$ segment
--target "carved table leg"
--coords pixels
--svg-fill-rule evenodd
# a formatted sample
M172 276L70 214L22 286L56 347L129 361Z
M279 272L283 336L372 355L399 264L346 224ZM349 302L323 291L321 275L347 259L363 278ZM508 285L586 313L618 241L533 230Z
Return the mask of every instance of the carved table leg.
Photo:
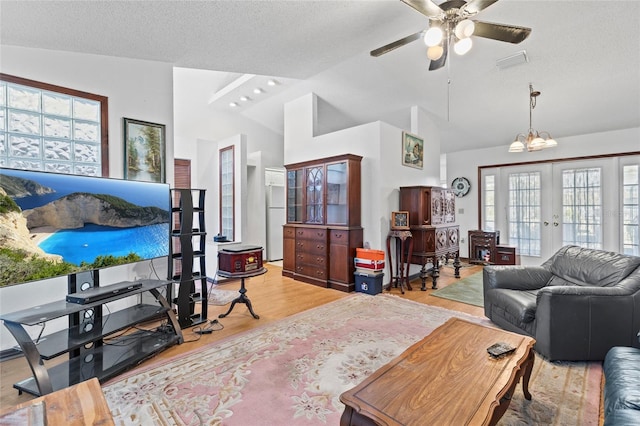
M528 386L535 359L534 351L530 351L526 361L523 366L524 370L522 378L523 394L527 400L531 400L532 396L529 391Z
M427 290L426 285L426 279L428 275L426 266L427 258L424 258L422 266L420 273L421 285L421 291L425 291Z
M439 260L437 256L434 256L433 259L432 280L432 289L437 289L437 280L439 276Z
M460 278L460 269L461 265L459 257L459 252L456 252L453 265L454 265L454 277L456 278Z

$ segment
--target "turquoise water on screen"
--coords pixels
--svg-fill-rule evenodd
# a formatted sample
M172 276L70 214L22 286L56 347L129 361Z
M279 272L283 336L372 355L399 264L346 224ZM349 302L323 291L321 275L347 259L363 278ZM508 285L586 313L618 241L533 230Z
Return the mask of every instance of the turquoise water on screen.
M131 251L146 259L168 255L169 223L138 227L128 228L117 228L90 224L78 229L60 230L55 233L40 243L39 247L48 253L61 255L65 261L78 265L83 261L92 263L98 255L111 254L115 256L127 256Z

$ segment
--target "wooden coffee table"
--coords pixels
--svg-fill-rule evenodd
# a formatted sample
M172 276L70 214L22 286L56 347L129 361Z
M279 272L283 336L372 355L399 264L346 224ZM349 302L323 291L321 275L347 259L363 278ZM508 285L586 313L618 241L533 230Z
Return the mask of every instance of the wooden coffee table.
M453 318L408 349L398 357L378 370L356 387L342 394L339 399L346 405L340 425L419 425L440 424L463 425L495 425L507 408L518 382L522 378L523 393L526 399L531 400L528 385L534 361L533 347L535 340L529 337ZM515 352L497 359L491 357L485 349L497 342L505 342L516 347Z

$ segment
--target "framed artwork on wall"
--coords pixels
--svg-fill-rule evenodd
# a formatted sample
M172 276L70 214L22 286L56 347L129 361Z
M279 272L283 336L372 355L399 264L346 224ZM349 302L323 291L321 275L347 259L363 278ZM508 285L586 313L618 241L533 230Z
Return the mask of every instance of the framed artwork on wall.
M165 154L166 142L165 125L152 123L123 117L125 155L124 178L130 180L157 182L166 182L165 169Z
M406 230L410 229L409 224L409 211L395 211L391 213L391 230Z
M403 132L402 137L402 164L406 166L422 169L424 160L423 156L424 154L424 141L419 137L407 132Z

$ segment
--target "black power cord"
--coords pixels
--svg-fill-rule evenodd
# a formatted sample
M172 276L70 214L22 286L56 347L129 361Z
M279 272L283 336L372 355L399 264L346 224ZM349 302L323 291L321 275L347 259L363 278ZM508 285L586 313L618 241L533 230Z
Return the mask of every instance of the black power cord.
M205 327L197 326L195 327L191 330L195 333L200 335L207 334L211 334L215 331L219 331L223 329L225 327L216 319L212 319Z

